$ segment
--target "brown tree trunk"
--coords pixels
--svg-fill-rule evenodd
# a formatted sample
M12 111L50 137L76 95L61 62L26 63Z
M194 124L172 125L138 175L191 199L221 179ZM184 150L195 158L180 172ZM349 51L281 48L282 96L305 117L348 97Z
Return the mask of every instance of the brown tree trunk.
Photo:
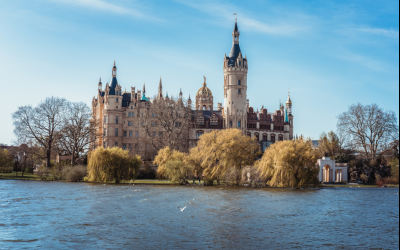
M51 156L51 152L52 151L48 150L46 152L46 169L49 169L51 165L51 158L50 160Z

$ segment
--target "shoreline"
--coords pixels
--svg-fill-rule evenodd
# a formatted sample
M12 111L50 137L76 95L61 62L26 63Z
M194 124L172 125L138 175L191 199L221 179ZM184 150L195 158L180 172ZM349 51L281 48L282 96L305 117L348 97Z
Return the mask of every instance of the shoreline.
M224 185L205 186L197 184L191 184L181 185L177 183L173 183L169 181L150 180L144 179L146 180L136 180L132 183L126 182L122 182L117 184L112 182L97 182L81 181L76 183L100 184L115 185L158 185L163 186L167 185L174 186L191 187L189 186L195 187L193 186L202 187L228 187ZM301 188L304 189L322 189L345 188L377 188L381 189L388 188L399 188L399 185L389 185L385 187L380 187L376 185L370 184L328 184L326 185L322 185L317 188ZM0 173L0 181L5 180L28 181L54 182L60 182L75 183L73 182L68 182L64 180L40 180L39 178L25 177L20 176L12 177L8 177L4 178ZM287 189L292 189L294 188L276 187L268 187L270 186L264 187L261 186L257 187L253 186L249 187L241 186L237 186L235 187L248 188L269 188L274 189L278 188Z

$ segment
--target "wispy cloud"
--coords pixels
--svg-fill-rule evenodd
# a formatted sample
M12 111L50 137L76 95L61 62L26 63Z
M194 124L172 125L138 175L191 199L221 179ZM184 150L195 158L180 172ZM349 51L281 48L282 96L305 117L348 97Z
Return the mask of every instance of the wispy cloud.
M309 25L304 25L294 22L287 21L287 18L284 22L281 18L274 19L274 23L267 23L254 19L243 13L240 13L240 24L242 27L255 32L263 33L273 35L292 35L296 34L301 31L309 29ZM230 4L226 4L218 3L207 1L200 1L174 0L179 3L195 9L226 20L232 20L232 15L238 8Z
M398 29L397 31L392 29L388 29L372 28L360 28L355 30L357 31L372 34L376 35L385 36L391 38L399 39L399 33Z
M135 18L142 19L152 20L157 21L162 21L161 19L157 18L156 18L141 11L136 9L123 7L109 3L105 1L99 0L50 0L50 1L58 3L63 3L82 7L89 8L94 10L105 11L110 12L114 14L131 16Z
M348 51L341 55L337 56L337 58L338 58L355 63L365 67L371 70L377 71L386 72L390 70L390 66L389 66L384 62L376 60L366 56L353 53Z

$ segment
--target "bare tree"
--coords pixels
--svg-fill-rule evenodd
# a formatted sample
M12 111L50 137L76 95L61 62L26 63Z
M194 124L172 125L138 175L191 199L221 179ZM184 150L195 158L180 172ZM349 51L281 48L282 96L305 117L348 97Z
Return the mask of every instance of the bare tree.
M192 113L191 108L186 101L180 98L170 98L154 98L149 109L141 118L140 128L142 133L146 135L146 143L151 144L154 150L158 150L168 146L172 149L183 151L188 151L188 132L191 125L192 117Z
M50 167L50 160L53 147L60 134L59 132L62 127L64 122L65 110L68 102L65 99L56 97L51 97L40 103L37 107L27 106L19 107L17 111L12 114L14 127L14 133L17 137L17 141L26 141L33 140L37 141L40 146L43 147L46 153L46 168Z
M80 153L87 152L91 143L95 142L99 137L100 135L97 131L98 121L92 119L92 115L91 110L85 103L79 102L81 103L68 103L66 110L66 116L61 131L61 135L58 143L61 150L71 155L71 165L75 165L80 156Z
M337 128L341 138L346 138L345 142L347 146L359 153L369 160L373 161L377 158L377 153L384 151L388 144L397 139L399 134L399 129L395 112L382 110L377 104L365 105L365 106L359 103L350 106L349 110L339 115L338 118Z

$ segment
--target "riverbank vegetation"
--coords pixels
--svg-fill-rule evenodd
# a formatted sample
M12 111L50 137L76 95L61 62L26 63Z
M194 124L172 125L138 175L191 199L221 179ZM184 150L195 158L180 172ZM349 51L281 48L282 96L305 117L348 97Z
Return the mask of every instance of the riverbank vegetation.
M106 181L115 180L115 183L118 183L122 180L131 180L135 179L141 165L141 160L140 156L130 156L128 150L124 150L118 147L108 148L98 147L98 148L90 152L88 158L88 174L87 181Z
M264 154L261 160L257 162L255 166L259 173L261 178L269 181L269 186L280 187L290 187L292 188L319 187L319 181L317 177L319 172L319 168L316 164L319 157L317 152L313 150L311 142L300 139L300 140L283 141L270 146L270 147Z

